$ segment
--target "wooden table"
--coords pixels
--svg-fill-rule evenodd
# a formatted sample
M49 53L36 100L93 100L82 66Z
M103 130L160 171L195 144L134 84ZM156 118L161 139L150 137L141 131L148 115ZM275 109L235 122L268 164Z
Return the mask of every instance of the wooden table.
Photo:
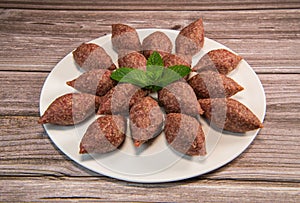
M56 0L50 1L26 0L22 1L8 0L0 0L0 7L0 142L0 201L60 201L149 202L241 201L300 202L300 43L300 4L299 0L281 1L274 0L266 1L251 0L227 2L221 0L214 2L208 0L194 1L167 0L162 2L151 0L142 3L132 0L120 1L92 1ZM139 28L158 28L179 29L202 15L207 36L229 47L244 57L257 73L264 87L267 99L267 111L263 128L249 148L235 160L223 167L205 175L179 182L158 184L140 184L120 181L94 173L76 164L58 150L48 137L42 126L37 124L39 113L39 97L44 81L51 70L64 56L83 42L111 33L111 24L120 22Z

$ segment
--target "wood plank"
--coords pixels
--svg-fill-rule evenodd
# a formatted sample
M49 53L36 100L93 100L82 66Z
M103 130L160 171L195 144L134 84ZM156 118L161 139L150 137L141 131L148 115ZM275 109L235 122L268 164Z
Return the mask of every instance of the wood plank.
M0 116L9 115L24 115L28 116L32 115L39 116L39 100L41 89L46 78L49 73L36 73L32 72L32 73L5 72L1 72L0 77L0 111Z
M267 112L263 128L251 146L240 156L234 161L213 173L203 176L209 179L228 179L274 181L282 181L299 182L300 172L300 142L299 138L300 128L299 124L300 120L300 90L299 75L293 74L284 74L280 75L266 74L260 75L267 97ZM5 176L39 176L43 175L60 176L68 175L73 176L85 176L96 175L75 164L64 155L54 146L46 135L42 127L37 124L37 117L27 115L38 115L38 105L39 91L35 91L34 95L27 97L26 87L22 94L12 97L6 97L6 100L0 99L0 114L5 116L0 116L0 157L1 161L0 170L0 175ZM26 86L33 83L34 80L37 86L42 85L43 80L37 79L46 75L45 73L13 73L7 72L0 81L0 87L5 93L9 91L13 93L19 90L18 86L11 86L3 85L5 77L9 81L18 80L18 78L27 78L18 85ZM13 107L8 108L11 102L21 100L22 103L15 102ZM37 108L28 107L29 102ZM25 116L13 116L22 114ZM30 88L31 93L34 88ZM37 81L42 82L39 85Z
M110 25L118 22L125 23L137 28L168 28L179 29L196 19L202 17L204 21L204 26L209 34L211 32L220 38L237 38L234 36L239 36L242 38L246 38L255 34L261 34L256 38L270 39L270 37L291 39L298 38L299 24L299 9L281 10L276 10L224 11L204 11L200 12L194 11L189 12L161 11L122 11L114 13L112 19L112 13L109 11L63 11L49 10L45 11L35 10L5 9L0 9L1 13L0 18L2 24L1 29L1 33L8 33L12 34L11 30L16 31L12 33L29 34L36 36L44 36L47 34L57 36L72 37L81 36L84 34L94 34L94 36L99 36L99 32L105 34L108 30L110 33ZM223 37L222 34L228 34Z
M194 180L176 183L156 184L139 184L110 180L103 178L73 178L66 177L62 178L48 177L38 177L34 178L5 178L0 180L0 185L5 185L2 190L1 201L84 201L123 202L172 202L176 201L187 202L193 202L197 201L206 202L210 201L215 202L269 202L275 199L279 201L295 202L299 201L299 183L279 183L273 182L272 184L263 182L231 181L230 180L224 181Z
M10 36L5 38L9 44L9 45L3 47L7 50L0 55L0 70L9 71L51 71L60 60L66 55L82 43L90 39L76 38L71 40L66 38L57 40L52 37L24 37ZM300 57L297 53L300 46L300 40L276 40L254 39L217 39L216 41L223 44L242 56L251 66L257 73L300 73ZM20 46L17 50L12 48L11 45ZM32 44L27 41L33 41L37 44Z
M207 11L199 12L195 11L189 12L177 12L169 11L159 12L153 11L119 12L113 13L113 19L110 11L61 11L49 10L45 11L33 10L17 10L13 9L3 10L2 8L0 18L1 26L0 30L2 34L9 33L24 34L29 34L35 36L46 36L67 37L71 38L84 36L92 38L111 32L110 25L118 22L125 23L137 28L174 28L179 29L198 18L203 16L206 33L219 38L242 38L254 37L262 39L283 39L294 39L299 37L299 9L284 10L248 11Z
M97 175L73 162L66 156L53 144L44 131L43 127L37 123L38 117L22 116L2 116L0 124L1 133L0 137L1 143L0 155L1 163L1 169L0 176L40 176L42 175L59 176L69 175L74 176L84 176Z
M258 73L299 73L300 61L300 57L298 53L300 50L299 26L300 28L300 10L241 11L222 11L212 12L206 11L200 12L181 12L179 17L177 12L119 12L115 13L112 19L111 12L81 11L55 11L51 10L46 12L37 10L3 10L0 13L0 35L1 39L0 44L2 48L0 51L0 70L43 71L50 71L55 65L60 60L67 54L82 43L104 35L111 32L110 24L118 22L126 23L137 28L174 28L179 29L190 22L198 16L203 16L206 32L206 36L215 40L227 46L243 56L254 68Z
M119 1L121 0L113 1L84 1L64 0L63 2L56 0L49 2L34 0L27 0L23 1L15 0L6 0L0 2L0 7L5 8L15 8L38 9L46 9L69 10L136 10L184 10L188 11L201 10L230 10L257 9L263 9L286 8L299 8L300 4L298 0L281 1L273 0L269 1L249 0L243 1L242 3L238 1L227 1L223 0L211 1L206 0L198 1L191 0L187 1L171 0L159 1L149 0L146 2L140 3L140 1L133 0Z

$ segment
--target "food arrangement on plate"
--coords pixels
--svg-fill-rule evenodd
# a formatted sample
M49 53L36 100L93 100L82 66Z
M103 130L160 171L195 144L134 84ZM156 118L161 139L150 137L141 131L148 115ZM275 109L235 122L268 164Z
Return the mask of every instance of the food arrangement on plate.
M112 32L111 43L118 56L118 65L114 64L111 58L102 47L94 43L82 43L73 53L73 57L77 65L86 72L76 78L65 83L79 92L77 93L70 93L60 96L51 103L39 120L39 124L68 125L75 125L84 121L94 114L100 115L87 129L80 143L79 154L107 153L117 149L124 141L128 130L126 124L128 119L132 140L137 148L155 138L163 132L168 143L174 150L189 156L202 156L206 154L205 134L199 121L199 116L205 117L212 125L221 130L240 133L258 129L263 127L262 123L252 111L240 102L230 97L245 89L231 78L226 75L236 68L243 58L225 49L218 49L212 50L205 54L193 68L192 59L202 48L205 40L202 19L198 19L187 26L180 31L175 41L175 53L171 53L174 45L165 33L157 31L149 35L141 42L135 29L127 25L121 24L112 24Z

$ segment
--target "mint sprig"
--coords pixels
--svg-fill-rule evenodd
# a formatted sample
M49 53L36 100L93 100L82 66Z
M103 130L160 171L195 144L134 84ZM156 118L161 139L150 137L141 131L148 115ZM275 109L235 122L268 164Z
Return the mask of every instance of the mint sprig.
M119 82L131 83L132 84L155 92L160 90L164 87L171 83L176 81L184 77L190 73L191 69L187 66L181 65L177 65L166 68L164 67L162 58L158 52L154 51L147 60L147 64L146 71L128 67L123 67L119 68L111 74L111 78Z
M164 64L163 60L158 52L154 51L149 57L147 61L147 66L164 66Z

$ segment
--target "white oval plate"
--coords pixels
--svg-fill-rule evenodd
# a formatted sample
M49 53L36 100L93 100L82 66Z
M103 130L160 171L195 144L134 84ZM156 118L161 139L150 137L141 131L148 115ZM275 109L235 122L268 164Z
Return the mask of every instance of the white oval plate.
M79 154L79 143L89 124L95 120L95 115L83 123L75 126L68 127L58 126L48 124L44 125L45 130L55 145L64 153L73 160L84 167L101 174L118 179L135 182L148 183L152 183L176 181L201 175L216 169L230 162L244 151L251 143L256 136L259 130L251 131L244 134L228 133L221 133L209 127L208 123L201 119L200 121L206 136L206 145L208 154L204 157L193 157L183 156L175 152L167 146L163 133L155 139L151 145L145 146L137 150L133 145L130 137L127 136L125 142L120 149L107 154L94 156ZM264 118L266 109L266 101L264 91L261 82L253 70L245 60L242 60L237 69L228 75L246 89L232 97L238 100L252 110L262 122ZM82 73L73 60L72 53L68 53L54 68L48 76L41 91L40 104L41 115L54 99L64 94L77 91L66 85L66 81L72 80L77 77ZM230 49L219 43L211 39L205 38L204 48L197 55L193 57L193 65L195 65L202 56L209 51L214 49L223 48ZM113 51L111 43L111 35L107 35L91 41L103 47L116 63L118 55ZM141 41L150 34L156 31L161 31L168 35L171 40L174 44L178 31L162 29L137 29Z

